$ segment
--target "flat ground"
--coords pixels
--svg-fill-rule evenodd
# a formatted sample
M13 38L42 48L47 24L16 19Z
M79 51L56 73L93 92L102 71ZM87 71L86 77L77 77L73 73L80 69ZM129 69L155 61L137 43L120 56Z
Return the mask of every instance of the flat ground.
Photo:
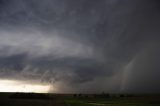
M0 93L0 106L160 106L160 96L156 95L151 95L125 96L113 95L109 96L103 95L64 95L48 94L44 94L24 93Z
M53 97L52 95L46 94L42 94L26 93L0 93L0 106L66 106L66 103L65 105L64 100L60 100L59 97Z
M158 97L113 97L109 98L85 98L87 99L83 98L70 98L69 100L69 98L65 100L68 105L69 103L69 106L160 106L160 98Z

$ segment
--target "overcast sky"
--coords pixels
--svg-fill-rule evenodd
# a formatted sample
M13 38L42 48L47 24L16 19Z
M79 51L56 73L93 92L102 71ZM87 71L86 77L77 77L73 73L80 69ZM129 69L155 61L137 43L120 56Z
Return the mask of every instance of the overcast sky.
M6 79L33 82L48 83L54 86L57 90L56 92L65 93L98 93L102 92L117 93L121 92L140 93L160 93L160 38L160 4L159 0L0 0L0 79ZM55 92L55 91L51 89L50 92Z

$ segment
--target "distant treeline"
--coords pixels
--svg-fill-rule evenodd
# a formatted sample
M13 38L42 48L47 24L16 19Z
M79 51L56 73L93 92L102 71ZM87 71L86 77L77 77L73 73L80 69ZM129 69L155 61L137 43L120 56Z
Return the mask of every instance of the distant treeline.
M76 98L81 97L87 97L100 98L105 98L118 97L133 97L136 95L128 94L113 94L104 93L100 94L73 94L73 97L78 97Z
M44 100L50 99L49 95L45 94L33 93L15 93L11 95L10 98L15 99L46 99Z

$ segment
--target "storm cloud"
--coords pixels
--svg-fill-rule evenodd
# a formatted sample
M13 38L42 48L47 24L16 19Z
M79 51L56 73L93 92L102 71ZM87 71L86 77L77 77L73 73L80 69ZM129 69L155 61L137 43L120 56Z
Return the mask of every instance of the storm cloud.
M160 15L159 0L45 0L41 1L37 0L0 0L0 79L9 79L33 82L48 83L53 86L53 91L51 88L50 92L62 93L66 92L73 93L90 93L111 92L117 93L121 92L140 93L160 93L160 84L159 80L160 70L159 59L160 49L160 29Z

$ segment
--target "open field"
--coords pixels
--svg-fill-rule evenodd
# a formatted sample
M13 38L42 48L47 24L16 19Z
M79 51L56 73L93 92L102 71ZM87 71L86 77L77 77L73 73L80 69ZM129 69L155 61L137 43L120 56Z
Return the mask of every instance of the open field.
M86 95L78 94L80 95L60 94L43 94L25 93L0 93L0 106L160 106L160 96L156 95L144 95L132 96L128 96L120 95L122 96L116 95L109 96L107 95Z
M47 94L42 94L26 93L1 93L0 96L0 106L66 106L63 100L59 100L59 98L52 97L51 95Z
M67 104L69 104L69 106L160 106L160 98L158 97L114 97L110 98L87 98L89 99L81 98L70 98L69 100L69 97L66 101Z

